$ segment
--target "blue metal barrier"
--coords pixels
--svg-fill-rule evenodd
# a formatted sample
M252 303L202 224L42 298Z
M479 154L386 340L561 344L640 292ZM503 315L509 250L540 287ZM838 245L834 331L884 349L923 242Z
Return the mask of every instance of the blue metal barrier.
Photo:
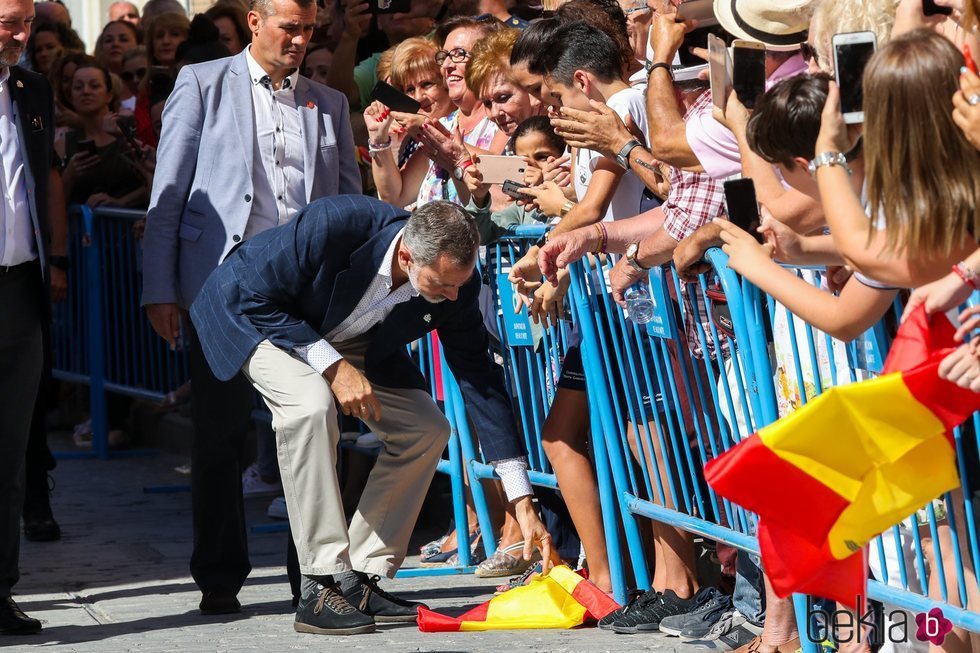
M980 561L977 536L975 493L980 469L978 438L980 431L980 413L956 430L954 436L962 488L947 494L885 532L869 545L869 558L872 572L868 587L868 596L895 608L921 613L937 607L956 625L980 633L980 588L975 571ZM759 376L771 374L774 388L790 389L791 397L780 397L782 412L798 407L831 387L870 378L880 372L903 306L897 298L893 309L876 325L850 343L843 343L796 318L784 307L752 288L754 299L768 323L769 332L774 334L773 359L758 364ZM821 271L806 270L797 274L813 285L821 285Z
M604 275L611 265L590 258L572 266L569 296L575 325L581 334L595 466L614 590L621 603L626 597L626 552L638 586L649 587L650 579L641 536L642 518L668 524L757 554L753 516L713 492L700 474L704 463L778 417L833 386L866 378L878 371L888 349L889 319L848 346L793 318L787 311L727 268L727 258L717 249L706 254L714 274L684 285L668 270L651 274L651 291L658 304L655 321L643 329L628 320L613 302ZM90 385L94 454L108 458L106 392L159 400L188 378L184 353L171 351L152 331L139 309L141 258L132 229L141 212L76 207L70 215L70 254L76 263L69 277L69 299L56 308L53 336L55 377ZM870 597L913 612L939 607L954 624L980 633L980 587L974 570L980 562L974 496L979 481L980 416L974 416L971 426L954 432L963 490L949 494L884 533L870 547L874 577L869 586ZM545 329L517 328L508 315L506 269L543 231L543 227L520 227L491 248L490 282L499 308L496 315L502 362L529 459L531 483L543 488L559 486L542 447L542 428L555 393L560 366L569 340L569 324ZM495 550L493 526L481 480L496 477L477 449L459 388L432 338L410 348L437 397L437 370L441 372L444 408L453 428L447 459L440 462L438 471L450 474L459 548L459 567L403 571L402 576L462 573L470 569L464 476L468 474L486 552ZM724 293L734 338L717 328L719 307L703 300L714 278ZM805 633L809 611L805 597L794 597L801 629ZM774 332L785 333L785 344L773 345ZM819 272L802 274L811 283L819 283ZM799 396L787 400L787 389L796 387ZM621 551L620 526L628 550Z
M140 309L141 253L132 228L144 216L144 212L110 208L92 208L82 205L72 207L69 213L69 251L74 264L69 276L68 299L55 307L52 331L53 375L61 380L88 385L90 390L90 414L92 422L92 450L95 456L104 459L114 455L132 455L134 451L110 453L108 443L108 417L106 393L110 392L140 398L161 399L187 379L186 362L183 352L173 352L155 335Z
M759 393L749 350L738 343L748 342L748 327L744 319L733 319L736 339L721 336L711 318L711 307L700 307L693 288L685 288L671 275L653 271L650 290L657 303L654 320L646 330L627 320L612 298L605 277L612 264L589 258L573 266L571 292L577 323L582 332L587 383L592 405L598 408L601 428L596 439L606 447L636 583L649 588L648 565L641 542L639 517L650 518L757 554L758 548L750 528L751 521L741 508L717 496L703 481L701 470L705 462L752 432L774 411L764 405L767 398ZM718 257L713 257L733 318L744 314L739 281ZM717 357L718 348L731 352L731 356ZM706 292L706 279L701 277L699 290ZM704 353L700 358L691 349Z

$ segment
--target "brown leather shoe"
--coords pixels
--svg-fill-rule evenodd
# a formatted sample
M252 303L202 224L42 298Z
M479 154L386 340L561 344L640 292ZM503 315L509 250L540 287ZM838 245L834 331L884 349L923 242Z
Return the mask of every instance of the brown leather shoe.
M40 621L26 615L17 605L10 596L0 598L0 635L26 635L35 634L41 632L42 626Z

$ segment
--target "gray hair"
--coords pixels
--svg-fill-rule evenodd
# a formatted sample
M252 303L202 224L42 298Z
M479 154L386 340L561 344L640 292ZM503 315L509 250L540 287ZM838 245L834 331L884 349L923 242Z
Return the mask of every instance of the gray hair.
M480 243L480 235L473 217L464 209L458 205L447 201L432 201L416 209L409 218L403 236L403 243L416 263L423 266L433 265L441 255L448 256L455 265L464 266L470 265L474 262Z
M274 0L250 0L250 10L255 12L264 18L267 18L275 13L273 4ZM290 0L302 9L307 9L314 5L315 0Z

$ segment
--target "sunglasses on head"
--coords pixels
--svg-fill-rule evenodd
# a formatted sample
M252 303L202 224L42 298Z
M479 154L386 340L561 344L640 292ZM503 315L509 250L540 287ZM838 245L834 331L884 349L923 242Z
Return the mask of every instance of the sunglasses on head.
M454 48L450 51L440 50L435 54L435 62L441 66L446 59L450 59L454 63L461 63L467 60L470 55L464 48Z
M809 43L804 41L805 42L800 43L800 50L804 61L809 61L812 59L815 63L819 64L819 55L815 47Z
M134 71L123 71L120 75L120 77L124 82L131 83L135 81L140 81L147 75L147 68L139 68Z

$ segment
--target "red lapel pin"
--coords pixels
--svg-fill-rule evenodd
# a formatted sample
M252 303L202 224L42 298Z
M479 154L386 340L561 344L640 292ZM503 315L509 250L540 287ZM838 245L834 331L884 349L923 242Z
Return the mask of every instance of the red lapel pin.
M308 109L314 109L315 107L315 103L311 100L309 101L308 101L306 105Z

